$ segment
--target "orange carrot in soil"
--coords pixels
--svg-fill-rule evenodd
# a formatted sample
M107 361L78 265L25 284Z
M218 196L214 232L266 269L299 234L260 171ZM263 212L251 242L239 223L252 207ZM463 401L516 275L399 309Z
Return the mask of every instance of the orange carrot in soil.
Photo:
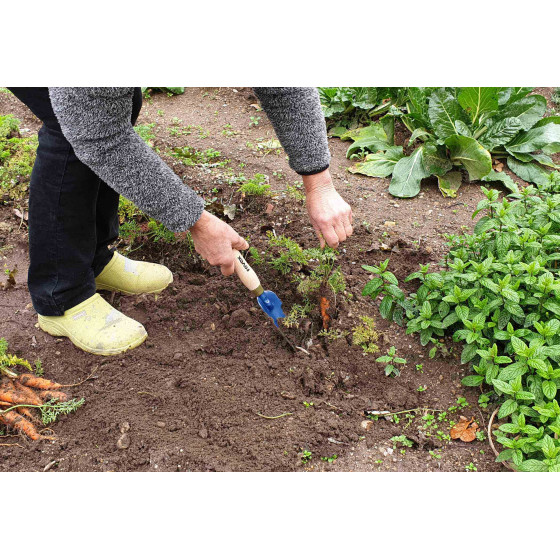
M36 376L30 373L27 373L19 375L18 380L21 384L27 387L35 389L44 390L56 390L61 388L61 384Z
M330 301L329 303L328 299L323 296L320 299L320 308L321 314L323 321L323 328L324 330L328 330L330 322L330 317L327 311L330 306Z
M31 422L22 417L21 415L13 411L10 411L0 415L0 422L11 428L23 433L33 440L43 439L41 436Z

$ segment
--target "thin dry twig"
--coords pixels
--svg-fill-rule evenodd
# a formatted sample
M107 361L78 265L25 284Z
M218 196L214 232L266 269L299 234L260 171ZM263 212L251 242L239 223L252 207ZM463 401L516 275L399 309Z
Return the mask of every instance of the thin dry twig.
M499 454L493 442L492 435L492 427L494 419L499 409L500 408L496 408L492 414L489 421L488 426L488 436L490 445L497 458ZM516 470L506 461L501 461L502 465L512 471Z
M267 419L278 419L286 416L293 415L293 413L284 413L280 415L276 416L266 416L258 412L254 413L260 417Z

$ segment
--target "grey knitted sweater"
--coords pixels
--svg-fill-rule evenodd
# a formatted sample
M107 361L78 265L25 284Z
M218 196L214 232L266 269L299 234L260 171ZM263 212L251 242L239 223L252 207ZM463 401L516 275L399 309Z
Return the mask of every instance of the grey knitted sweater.
M175 232L187 230L198 220L204 208L204 201L177 176L163 161L135 132L131 124L133 88L110 88L98 87L76 88L54 88L49 88L50 99L63 133L72 146L78 158L116 191L132 201L150 216L161 221L166 227ZM330 160L325 125L317 90L313 88L253 88L289 157L290 166L301 175L317 173L327 168Z

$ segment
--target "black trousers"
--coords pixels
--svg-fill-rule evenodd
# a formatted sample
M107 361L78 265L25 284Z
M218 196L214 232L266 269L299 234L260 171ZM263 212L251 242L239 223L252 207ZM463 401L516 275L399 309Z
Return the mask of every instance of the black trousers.
M119 231L118 214L119 195L77 158L71 146L64 136L52 108L47 88L8 88L44 123L38 134L39 142L36 159L31 176L29 199L29 241L30 263L28 275L28 286L35 310L41 315L58 316L95 294L95 278L112 259L112 251L107 247L116 240ZM131 123L136 123L142 104L141 88L135 88Z

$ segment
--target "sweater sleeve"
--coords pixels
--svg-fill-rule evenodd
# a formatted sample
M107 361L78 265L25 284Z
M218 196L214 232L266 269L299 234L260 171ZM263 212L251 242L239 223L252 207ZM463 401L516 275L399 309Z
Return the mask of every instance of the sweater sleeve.
M116 191L129 199L150 216L160 221L169 229L176 232L187 230L195 224L204 209L204 201L177 176L163 161L135 132L131 123L133 88L88 88L49 88L51 103L64 135L71 145L77 157L99 177Z
M309 175L323 171L329 167L330 157L325 120L321 107L317 88L289 87L255 87L253 89L271 122L280 141L289 158L290 167L300 175Z

